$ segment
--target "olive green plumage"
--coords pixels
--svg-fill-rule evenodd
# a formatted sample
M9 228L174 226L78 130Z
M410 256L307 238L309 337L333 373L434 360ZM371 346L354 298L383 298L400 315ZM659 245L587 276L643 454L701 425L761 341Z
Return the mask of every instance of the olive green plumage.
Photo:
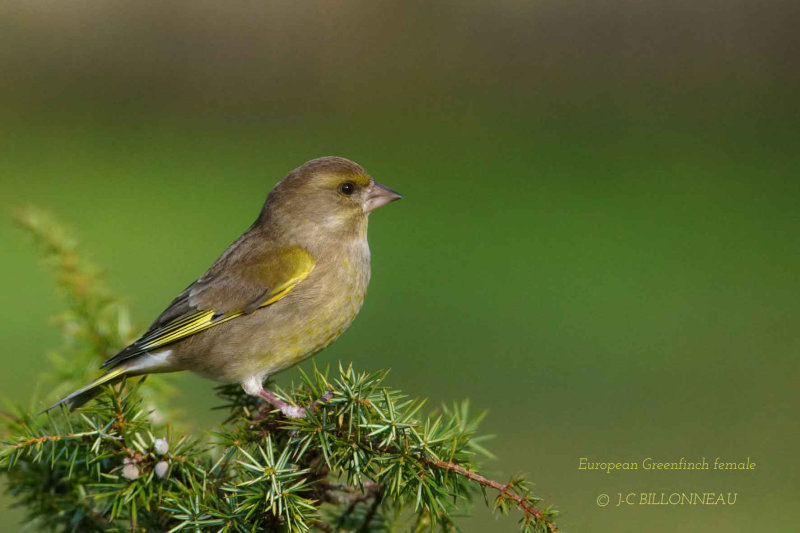
M142 337L106 362L107 373L54 405L66 403L73 407L88 399L96 387L125 375L188 370L213 379L241 383L248 393L270 399L260 386L264 379L313 355L335 340L352 322L362 305L370 278L370 253L367 241L367 217L373 209L400 198L399 194L376 182L356 163L340 157L325 157L310 161L289 173L269 194L258 218L244 234L225 250L218 260L196 281L179 294Z

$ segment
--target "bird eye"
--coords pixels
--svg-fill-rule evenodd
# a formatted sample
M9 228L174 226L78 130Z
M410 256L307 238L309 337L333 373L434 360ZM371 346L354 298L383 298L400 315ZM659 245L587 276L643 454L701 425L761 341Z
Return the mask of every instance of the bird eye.
M348 182L350 181L342 183L339 187L339 192L343 194L348 196L352 195L355 191L355 184L351 182Z

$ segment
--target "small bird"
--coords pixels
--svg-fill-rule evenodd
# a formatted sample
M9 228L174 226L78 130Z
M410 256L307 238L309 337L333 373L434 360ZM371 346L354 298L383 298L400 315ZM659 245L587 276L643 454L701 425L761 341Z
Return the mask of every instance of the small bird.
M370 252L367 239L367 217L372 211L403 196L373 179L359 164L341 157L324 157L312 160L292 171L270 191L257 219L244 234L231 244L203 275L177 296L141 337L101 365L108 371L47 409L66 404L75 409L95 395L99 386L127 376L187 370L218 381L239 382L247 394L261 397L289 417L304 417L304 409L285 403L261 386L266 378L312 356L337 339L352 322L363 304L370 277Z

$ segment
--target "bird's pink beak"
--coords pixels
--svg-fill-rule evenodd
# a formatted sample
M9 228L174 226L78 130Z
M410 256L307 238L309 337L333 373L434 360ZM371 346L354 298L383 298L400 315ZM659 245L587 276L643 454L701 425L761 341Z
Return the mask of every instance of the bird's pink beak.
M382 206L394 201L401 199L402 195L388 187L377 182L373 182L367 195L364 205L364 212L368 213Z

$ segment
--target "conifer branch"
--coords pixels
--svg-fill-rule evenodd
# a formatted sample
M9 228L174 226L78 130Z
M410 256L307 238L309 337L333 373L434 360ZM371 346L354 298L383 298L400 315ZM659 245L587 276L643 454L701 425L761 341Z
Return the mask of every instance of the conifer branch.
M16 450L30 446L35 446L40 445L45 442L51 442L69 439L75 439L98 435L98 431L88 431L84 432L58 435L46 435L38 437L32 437L21 441L7 447L12 450Z
M510 490L513 485L513 480L505 484L489 479L462 466L445 461L424 458L422 459L439 468L442 468L454 472L480 484L481 486L493 488L499 492L498 498L508 498L512 500L526 513L547 526L548 530L554 533L558 531L554 523L546 518L541 511L535 509L528 500L528 497L516 493Z
M465 510L474 495L489 488L498 491L493 510L505 514L514 509L521 511L520 530L526 533L556 533L554 509L541 507L523 477L515 476L505 485L479 474L479 458L489 456L477 432L482 416L470 416L467 402L423 413L424 403L386 385L386 371L367 373L342 365L335 371L301 372L301 382L274 393L283 401L306 408L306 418L290 419L233 385L217 388L227 417L209 439L175 435L172 411L164 407L167 389L138 378L107 387L97 399L75 412L61 410L37 417L21 410L0 420L0 463L10 494L28 513L29 521L40 529L95 532L130 530L170 532L321 531L341 533L441 527L443 531L455 531L455 516ZM49 376L55 394L89 380L97 362L132 338L124 307L103 288L96 273L65 238L59 226L37 212L27 212L21 222L41 246L49 263L54 266L70 310L63 316L65 342Z

